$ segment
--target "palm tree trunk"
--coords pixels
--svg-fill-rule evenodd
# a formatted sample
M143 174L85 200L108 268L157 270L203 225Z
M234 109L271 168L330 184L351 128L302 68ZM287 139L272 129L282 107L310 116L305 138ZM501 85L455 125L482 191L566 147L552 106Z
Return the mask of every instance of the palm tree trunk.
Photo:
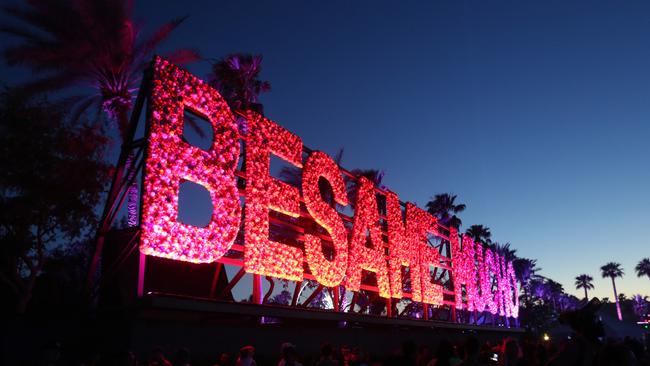
M612 281L613 288L614 292L614 297L616 302L616 306L617 314L619 321L622 321L622 315L619 301L616 288L615 281L614 277L611 277Z
M137 226L138 222L138 191L137 180L135 180L128 186L127 197L127 217L128 227ZM128 172L131 168L132 164L134 164L134 155L131 151L126 159L125 166L125 170ZM132 180L136 172L133 169L126 178L127 182Z
M127 219L127 223L129 227L136 226L138 225L138 187L137 180L134 180L127 189L127 201L126 205ZM120 132L120 136L122 139L122 149L127 142L126 140L129 127L129 116L130 106L122 106L117 112L118 125ZM135 157L131 150L124 163L124 171L128 173L131 167L135 162L133 160ZM130 181L136 173L134 170L125 177L126 182Z
M588 288L584 287L585 296L585 300L588 301L588 294L587 289Z
M127 189L127 222L129 227L137 226L138 222L138 188L136 180L134 180ZM123 146L126 142L125 140L129 122L129 107L123 107L118 112L118 122ZM129 172L131 167L135 162L133 161L135 156L132 151L129 153L125 162L125 172ZM134 169L126 178L127 182L133 179L133 178L136 173Z

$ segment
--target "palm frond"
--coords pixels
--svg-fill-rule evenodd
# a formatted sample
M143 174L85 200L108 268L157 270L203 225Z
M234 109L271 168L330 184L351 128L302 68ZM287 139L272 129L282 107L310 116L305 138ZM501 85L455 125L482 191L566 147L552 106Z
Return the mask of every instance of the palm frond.
M142 53L147 54L152 53L156 46L168 37L173 30L174 30L188 18L188 16L184 16L177 18L173 19L157 29L151 36L136 47L136 53Z

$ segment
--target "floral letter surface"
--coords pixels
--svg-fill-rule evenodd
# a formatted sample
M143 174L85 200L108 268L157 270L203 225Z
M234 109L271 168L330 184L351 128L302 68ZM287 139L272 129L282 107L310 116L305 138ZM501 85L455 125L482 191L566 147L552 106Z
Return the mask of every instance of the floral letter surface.
M380 297L390 298L390 288L384 250L383 242L379 225L379 216L375 191L371 181L362 176L358 181L358 188L352 235L350 246L349 261L347 272L346 287L352 291L359 291L361 282L362 270L370 271L375 273ZM372 248L366 247L367 231L369 231Z
M150 255L197 263L210 263L222 257L232 245L239 227L241 210L235 182L234 172L239 156L239 137L236 124L228 106L218 92L187 72L160 58L155 58L153 88L151 95L151 114L148 152L144 174L141 252ZM206 227L198 227L178 222L178 200L179 186L182 181L189 181L202 185L210 192L213 208L211 220ZM212 125L214 133L212 146L206 151L190 145L183 140L183 118L185 108L203 117Z
M321 240L317 235L305 234L305 254L311 272L320 284L329 287L340 285L346 272L348 259L348 249L347 232L339 215L336 210L322 199L318 183L321 177L327 180L332 188L333 194L333 201L341 205L348 205L346 188L338 167L334 161L323 152L316 151L311 153L306 164L303 172L302 187L305 204L307 209L316 222L326 230L331 236L335 251L332 261L324 257Z
M246 190L244 267L247 272L292 280L302 280L303 268L303 254L300 248L269 240L269 209L294 217L300 216L300 194L297 188L271 177L270 172L270 153L275 155L297 167L302 168L302 140L270 120L250 110L247 117L250 130L246 148Z

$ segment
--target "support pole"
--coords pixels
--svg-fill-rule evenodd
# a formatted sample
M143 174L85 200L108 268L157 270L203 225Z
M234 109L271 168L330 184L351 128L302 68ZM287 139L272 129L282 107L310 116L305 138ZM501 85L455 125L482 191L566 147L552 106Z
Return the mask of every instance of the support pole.
M223 264L219 262L217 262L210 289L209 298L214 298L216 292L216 288L220 274L223 268Z
M340 299L339 288L340 287L336 286L332 288L330 288L331 295L333 299L333 308L336 312L340 311L339 300Z
M224 297L227 292L231 291L234 286L238 283L240 279L244 276L245 272L243 268L241 268L233 278L223 290L222 289L219 295L219 298Z
M291 304L291 306L296 306L300 292L302 284L302 281L295 281L295 286Z
M385 299L386 301L386 313L388 318L392 318L392 301L391 297L389 297Z
M253 303L258 304L262 304L262 286L261 275L257 274L253 274Z
M319 284L319 285L315 291L308 297L302 305L303 306L308 306L314 299L323 289L323 285Z
M146 255L142 253L139 253L138 279L137 286L137 294L138 298L142 298L144 294L144 289L145 271L146 259Z

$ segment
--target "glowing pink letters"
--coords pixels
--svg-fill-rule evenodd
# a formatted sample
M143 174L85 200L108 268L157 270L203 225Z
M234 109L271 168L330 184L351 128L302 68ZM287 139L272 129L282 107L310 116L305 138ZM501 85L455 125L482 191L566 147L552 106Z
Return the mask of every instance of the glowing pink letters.
M327 154L315 150L306 157L301 139L260 114L250 111L245 112L249 133L241 137L230 109L218 92L194 76L160 58L155 58L151 97L147 157L145 166L140 250L143 254L196 263L217 262L231 249L244 216L244 244L243 266L246 272L292 280L303 280L305 267L322 286L333 287L343 284L351 291L361 291L363 271L374 273L376 289L381 297L400 299L408 295L413 301L436 305L451 304L457 309L492 313L507 317L518 317L518 286L512 263L466 236L460 238L456 228L449 228L452 288L446 290L435 277L438 269L450 266L440 264L444 259L438 249L429 243L428 236L440 236L438 223L432 215L408 202L403 210L397 194L389 191L381 192L385 200L385 218L379 214L378 189L365 177L357 177L352 228L347 229L337 207L350 205L345 181L338 166ZM178 221L178 197L180 184L186 181L200 184L210 193L213 209L211 219L205 227L192 226ZM183 138L183 119L185 110L201 116L212 125L213 144L206 150L190 145ZM305 228L302 243L283 243L269 239L270 221L283 215L297 222L312 220ZM297 187L272 177L270 170L271 154L303 172L301 186ZM240 140L244 141L245 163L240 173L247 184L241 193L237 188L235 175L240 153ZM332 247L332 255L326 256L323 250L323 239ZM326 194L321 192L323 180L332 189ZM444 294L454 295L454 301L444 301ZM245 196L243 213L239 194ZM410 283L410 291L404 291L405 283Z

